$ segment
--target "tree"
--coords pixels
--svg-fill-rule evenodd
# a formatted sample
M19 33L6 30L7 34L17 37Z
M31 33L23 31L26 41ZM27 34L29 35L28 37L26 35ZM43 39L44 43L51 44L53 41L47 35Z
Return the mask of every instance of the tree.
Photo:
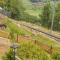
M41 20L41 25L45 27L50 27L51 26L50 15L51 11L50 10L50 3L46 3L46 4L43 9Z
M15 19L19 19L21 14L24 10L21 0L7 0L6 3L6 10L11 12L11 17Z
M44 6L41 19L41 25L50 29L51 28L52 20L52 15L50 3L48 3ZM55 4L55 12L53 24L53 30L56 31L60 31L60 2L56 3L58 4Z
M60 31L60 2L58 3L57 4L55 12L55 16L53 29L57 31Z

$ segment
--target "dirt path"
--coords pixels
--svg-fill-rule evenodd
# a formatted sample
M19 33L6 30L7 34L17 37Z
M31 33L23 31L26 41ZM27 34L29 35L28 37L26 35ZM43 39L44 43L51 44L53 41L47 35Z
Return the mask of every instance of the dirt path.
M26 30L30 30L34 35L37 35L38 34L43 36L51 40L52 40L57 43L60 44L59 39L58 40L54 38L52 38L52 37L45 34L37 31L30 28L28 28L29 26L35 29L41 30L37 28L39 27L36 27L34 24L34 26L31 24L23 22L20 22L16 21L15 24L16 22L19 27L20 27L20 26L26 29ZM28 27L26 27L27 25ZM26 25L26 26L25 27L25 25ZM43 31L43 30L42 29L42 31ZM45 31L45 30L44 29L44 31ZM57 35L57 37L58 37L58 36Z
M7 51L10 45L10 41L8 39L0 37L0 60L2 60L2 58Z
M22 24L33 27L33 28L41 30L46 32L49 33L51 32L50 30L45 28L41 26L39 26L35 24L25 22L21 21L16 23L21 24ZM57 36L60 37L60 32L53 31L52 30L52 34Z

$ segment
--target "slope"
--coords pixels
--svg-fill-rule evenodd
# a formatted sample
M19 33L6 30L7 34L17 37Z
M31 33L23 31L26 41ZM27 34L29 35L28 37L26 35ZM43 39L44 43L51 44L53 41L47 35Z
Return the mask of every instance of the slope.
M33 60L34 59L34 60L53 60L54 59L54 56L52 54L54 54L55 55L54 53L59 52L60 50L59 44L56 43L57 42L51 41L51 40L43 36L41 36L37 34L35 35L35 34L33 34L33 32L30 31L31 30L25 29L23 26L21 26L18 24L15 23L15 21L13 19L10 19L10 18L3 16L4 18L2 20L3 20L3 22L1 22L7 25L7 28L3 30L7 32L10 33L10 32L13 32L14 35L14 40L18 44L19 48L17 49L17 54L20 58L24 60L29 60L30 59L30 60ZM54 44L53 51L52 51L52 54L49 53L45 49L46 49L46 47L43 48L44 45L48 45L51 46L51 44ZM17 42L16 40L18 40L16 39L16 36L18 34L18 39L20 40ZM36 43L36 41L39 41L39 43ZM56 54L56 56L59 56ZM13 39L13 36L12 36ZM12 40L12 39L10 41ZM12 42L13 43L13 41ZM58 45L56 46L56 45ZM54 50L56 50L54 51ZM45 53L43 54L43 53ZM35 43L34 42L35 42ZM45 48L45 49L44 49ZM57 48L57 49L56 49ZM6 58L7 58L7 57Z

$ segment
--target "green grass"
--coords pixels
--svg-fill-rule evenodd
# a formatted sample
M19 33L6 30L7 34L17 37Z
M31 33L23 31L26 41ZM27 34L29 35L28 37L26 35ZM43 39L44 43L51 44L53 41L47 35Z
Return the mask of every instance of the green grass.
M8 18L5 18L6 22L5 22L7 25L6 31L10 32L11 31L14 33L24 36L22 35L31 35L29 36L33 38L30 40L38 40L39 42L40 43L45 44L51 46L52 45L54 49L53 50L52 54L50 54L43 49L39 46L33 43L33 41L25 40L24 42L24 40L18 43L19 47L17 50L17 55L23 60L59 60L60 58L60 52L59 54L60 50L60 45L55 42L54 41L49 39L45 37L40 35L36 35L36 36L31 33L33 32L29 31L28 31L21 27L18 27L13 21L12 23L12 19Z
M39 12L32 10L27 10L24 12L26 12L31 15L35 16L39 18L39 16L38 16L40 12L38 11Z
M31 10L27 9L25 12L29 14L37 17L38 19L40 14L41 16L42 11L41 7L40 9L38 8L39 9L34 8L36 9L29 9Z
M32 35L32 40L38 40L40 43L50 46L52 45L53 47L52 53L50 54L48 53L43 49L37 45L35 44L31 41L24 41L24 40L18 43L20 47L20 48L17 49L17 55L23 60L59 60L60 59L60 55L59 51L60 53L60 48L59 44L58 44L52 40L49 39L43 36L39 35L36 36ZM19 52L20 52L20 53L19 54Z
M52 54L51 55L52 59L56 60L60 60L60 48L54 48Z
M32 7L32 3L28 0L22 0L23 6L27 9L31 9Z
M17 49L17 55L23 60L52 60L52 59L49 55L48 53L47 53L42 49L30 41L26 41L28 42L24 41L22 43L22 40L19 44L20 47ZM19 52L20 52L20 53L19 54Z
M32 40L36 40L43 44L45 44L49 46L58 47L60 47L58 43L46 37L39 35L31 37L34 39Z
M54 47L59 47L59 44L58 44L52 40L46 37L39 35L36 36L32 34L32 32L25 29L21 27L18 27L15 23L10 20L9 21L8 19L7 24L11 31L12 31L17 34L22 35L30 35L32 38L32 40L38 40L40 43L45 44L51 46L52 45ZM8 28L8 30L9 30L9 29Z
M43 7L36 7L33 5L31 4L33 3L28 0L22 0L23 5L25 8L26 9L25 12L31 15L35 16L39 18L39 14L41 14L42 8Z
M8 32L12 31L12 32L17 34L20 35L31 35L32 33L26 30L21 27L18 27L14 22L13 23L11 19L8 19L6 23L7 27L7 31L10 31Z

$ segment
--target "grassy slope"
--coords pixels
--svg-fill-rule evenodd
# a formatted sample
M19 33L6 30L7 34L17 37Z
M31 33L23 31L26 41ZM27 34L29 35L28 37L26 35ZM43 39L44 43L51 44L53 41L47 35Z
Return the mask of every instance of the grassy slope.
M22 47L21 47L21 50L19 48L17 53L20 57L23 58L23 60L27 60L29 59L32 60L32 58L31 55L33 56L34 51L33 50L35 50L36 53L35 54L38 56L39 55L39 56L43 56L43 52L44 52L44 54L46 54L46 56L49 56L49 54L48 53L46 54L46 52L45 49L43 49L41 48L43 44L51 46L52 44L53 48L55 48L56 49L57 48L57 49L60 49L59 47L60 47L59 44L57 44L57 43L47 38L40 35L34 36L31 31L28 31L21 27L20 28L16 26L16 24L12 22L12 24L10 26L13 24L13 27L12 28L14 27L14 30L16 32L16 29L19 32L21 30L21 32L23 32L24 34L22 35L23 37L22 38L23 38L23 41L21 41L21 39L20 40L21 42L18 43L23 45L21 45ZM23 36L25 33L28 33L27 35L28 35L31 33L30 37L32 37L31 40L38 40L40 44L41 43L42 45L40 45L41 47L39 48L39 50L38 53L40 53L42 55L36 54L38 52L35 50L36 47L34 47L35 46L35 44L33 44L33 49L32 49L32 47L30 47L31 45L30 45L32 42L28 41L29 39L28 40L25 40L26 38L24 38L24 36ZM35 55L33 59L36 60L41 59L37 57L37 58L35 58ZM51 57L47 58L51 60ZM41 58L43 60L43 58L45 59L44 57ZM41 51L40 48L42 49ZM21 34L20 32L19 34ZM27 37L28 39L29 37ZM29 47L31 48L29 49ZM32 53L31 51L33 51ZM19 52L21 52L20 54ZM24 52L26 52L25 54ZM27 53L29 54L27 55ZM58 51L58 50L55 50ZM29 32L31 32L29 33ZM32 54L30 55L30 54ZM27 56L29 56L27 57ZM30 57L28 58L28 57ZM14 25L15 25L15 26ZM21 29L22 29L22 30ZM24 41L25 40L25 41ZM20 46L20 45L19 45ZM24 48L23 48L24 47ZM27 48L27 49L26 49ZM38 48L37 48L38 49ZM31 50L30 49L31 49ZM42 53L41 52L42 52ZM53 53L53 52L52 52ZM46 60L47 60L47 59Z
M31 33L23 29L22 27L18 28L18 27L15 23L10 20L12 19L8 19L7 24L7 25L10 30L11 31L12 31L17 34L22 35L29 34L27 35L31 34Z
M42 49L37 46L33 43L29 41L21 41L19 44L20 47L21 45L20 49L18 49L17 53L19 56L20 57L24 60L30 60L28 59L33 60L31 59L37 60L42 59L40 60L45 59L47 60L47 59L51 60L51 58L47 56L49 55ZM23 35L27 34L28 35L32 34L32 33L26 30L21 27L22 28L18 28L18 26L13 22L11 21L13 20L7 17L5 17L4 19L3 17L3 22L1 23L5 23L7 26L6 30L3 31L8 32L13 31L13 32L23 36ZM43 54L44 52L45 56L44 58L42 54ZM4 33L2 32L1 30L2 34ZM30 46L30 50L29 48ZM40 57L41 55L41 59ZM6 33L5 32L5 34L6 34ZM32 49L32 47L33 47L33 48ZM35 51L35 49L36 49L36 50ZM20 52L22 53L19 53ZM20 56L20 54L21 54L21 55ZM28 55L27 56L27 54L28 54Z
M30 60L33 60L34 59L34 60L39 60L39 59L44 60L45 59L45 60L48 60L49 59L49 60L52 60L52 58L50 56L44 49L42 49L41 47L37 46L32 41L26 40L24 41L25 38L23 38L23 41L20 41L18 44L19 44L19 46L21 46L20 49L18 48L17 54L19 55L19 57L21 57L23 60L29 60L30 59ZM56 46L58 52L58 47L56 45L60 46L56 43L48 39L48 38L41 36L40 35L34 36L31 31L28 31L27 30L21 27L20 28L14 22L12 22L12 19L9 18L8 17L6 17L2 19L5 21L5 24L7 22L7 25L8 26L7 29L5 31L7 31L10 32L10 30L14 31L14 33L16 33L23 36L24 37L24 35L30 35L30 37L32 37L31 40L39 40L40 43L42 43L42 44L47 44L47 45L50 45L53 44L54 46ZM43 53L46 55L44 56ZM19 53L19 52L21 52ZM6 20L6 21L5 20ZM60 49L60 48L59 48ZM28 55L27 55L28 54Z
M17 50L17 55L23 60L52 60L52 59L49 54L45 52L42 48L38 46L31 41L20 41L19 47L20 46ZM19 52L20 52L20 53L19 54Z

